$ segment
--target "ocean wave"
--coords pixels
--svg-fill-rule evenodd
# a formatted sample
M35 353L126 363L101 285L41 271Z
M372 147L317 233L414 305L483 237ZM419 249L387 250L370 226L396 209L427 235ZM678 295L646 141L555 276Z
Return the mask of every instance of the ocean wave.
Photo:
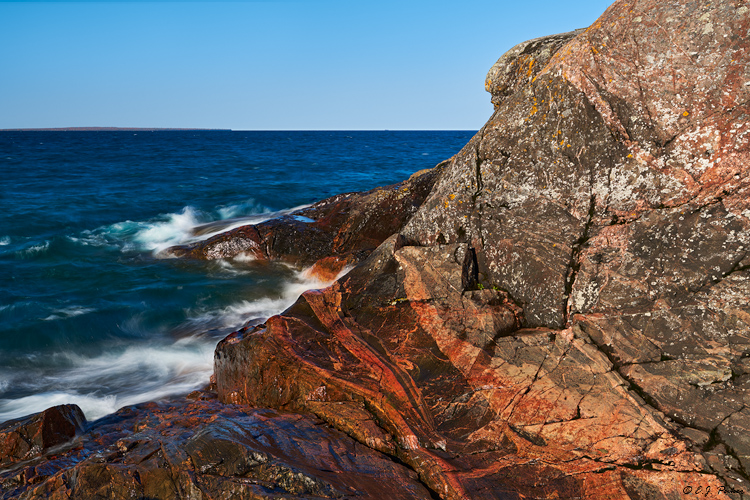
M11 238L8 236L2 236L4 237L0 237L0 246L6 246L10 244L11 242Z
M114 412L118 409L116 396L99 396L95 394L79 394L75 392L54 391L36 394L12 400L0 399L0 422L18 418L42 411L53 406L68 404L75 404L79 406L89 421Z
M158 252L172 246L180 244L190 239L194 227L198 226L201 222L196 210L188 206L183 209L181 213L167 215L167 220L148 224L136 233L133 239L135 243L139 245L141 249Z
M25 393L13 398L0 399L0 422L38 412L58 404L78 404L90 421L114 412L125 406L172 396L182 395L206 385L213 371L213 354L220 337L206 334L206 328L223 328L221 333L225 334L254 320L259 322L287 310L305 290L324 287L332 284L311 277L307 271L295 271L292 279L283 286L276 297L266 297L256 300L242 300L215 310L194 313L187 323L175 329L175 335L166 340L164 336L127 346L113 346L104 353L89 357L73 352L57 352L49 359L45 373L25 374L0 374L0 394L9 388ZM55 311L68 317L93 312L81 307L71 306Z
M225 328L238 328L250 322L259 322L282 312L295 303L299 296L307 290L324 288L331 285L333 281L325 282L311 276L308 269L294 272L294 277L281 288L279 296L252 300L242 300L220 309L200 312L193 316L190 321L203 325L214 325ZM347 269L336 278L343 276L350 269Z
M242 253L233 257L232 260L239 262L252 262L257 260L257 259L253 254L247 253Z
M239 217L245 215L271 213L271 210L259 204L253 199L249 199L244 202L220 207L216 210L220 219L229 219Z
M53 321L55 320L69 318L86 314L96 311L96 309L92 308L88 308L81 306L73 306L54 310L53 309L52 314L42 319L44 321Z
M129 405L187 393L206 384L212 372L215 342L204 339L189 338L179 340L171 344L131 346L119 352L107 353L91 358L65 352L56 354L56 361L64 360L75 368L38 378L34 383L40 388L54 389L13 399L0 399L0 422L38 412L58 404L78 404L89 420L96 419Z
M42 243L30 246L19 251L20 255L23 257L27 257L34 256L45 253L49 249L50 245L50 240L46 240Z
M216 259L215 264L222 273L232 276L234 276L250 274L250 271L236 266L226 260L222 259Z
M124 221L91 230L86 230L76 235L68 235L67 239L73 243L85 246L106 247L119 247L123 252L143 251L166 256L162 252L172 246L192 243L204 240L217 234L250 224L258 224L267 220L284 216L310 206L305 205L274 212L251 199L241 203L219 207L210 213L186 205L180 212L164 214L150 221Z

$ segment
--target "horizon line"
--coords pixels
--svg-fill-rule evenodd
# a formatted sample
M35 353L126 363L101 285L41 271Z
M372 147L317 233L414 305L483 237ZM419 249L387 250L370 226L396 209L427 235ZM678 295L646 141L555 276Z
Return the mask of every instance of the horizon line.
M220 128L194 128L172 127L41 127L37 128L8 128L0 129L0 132L22 132L45 131L84 131L88 132L109 131L217 131L240 132L351 132L372 132L383 131L387 132L392 131L407 132L412 131L416 132L441 131L475 132L479 129L242 129Z

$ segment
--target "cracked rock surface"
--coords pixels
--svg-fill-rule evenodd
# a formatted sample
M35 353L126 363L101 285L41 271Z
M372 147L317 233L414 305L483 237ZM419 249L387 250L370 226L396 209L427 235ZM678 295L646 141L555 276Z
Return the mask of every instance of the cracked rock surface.
M50 499L202 499L377 498L381 496L397 499L429 498L429 493L417 479L414 472L324 424L317 418L266 409L247 409L219 403L210 393L203 393L195 399L145 404L125 408L112 415L88 424L87 429L61 448L13 464L0 472L0 498Z
M750 389L750 203L748 94L750 90L750 14L743 2L616 2L589 29L533 40L514 47L490 70L486 83L496 110L484 127L439 173L423 203L398 232L331 288L306 293L291 309L255 329L237 332L218 346L215 365L220 398L226 401L312 412L360 440L410 465L430 488L445 498L561 497L666 498L682 496L684 488L710 487L719 495L737 496L748 493ZM354 415L348 424L341 421L342 408Z
M750 167L750 7L739 1L669 2L618 0L589 29L532 40L515 46L492 67L485 83L496 109L486 124L457 156L396 186L324 200L297 215L231 231L194 246L171 249L174 255L213 259L243 253L305 265L332 277L348 264L358 265L328 288L306 292L291 308L263 324L231 333L215 350L217 398L235 413L266 407L322 422L340 432L330 446L357 446L373 455L363 467L387 470L385 485L404 480L404 498L543 498L670 499L710 489L711 498L742 498L750 493ZM258 448L247 443L244 419L230 428L207 417L193 422L195 436L181 445L196 498L228 498L225 488L252 483ZM383 498L367 489L359 465L334 479L311 457L305 471L309 494L325 498L350 495L343 485L353 485L359 498ZM15 491L39 491L40 473L5 473ZM65 467L52 467L44 488L64 488ZM171 464L171 478L183 473L183 465ZM281 491L283 479L262 479ZM130 485L135 477L129 472L120 479ZM29 470L23 461L14 470Z

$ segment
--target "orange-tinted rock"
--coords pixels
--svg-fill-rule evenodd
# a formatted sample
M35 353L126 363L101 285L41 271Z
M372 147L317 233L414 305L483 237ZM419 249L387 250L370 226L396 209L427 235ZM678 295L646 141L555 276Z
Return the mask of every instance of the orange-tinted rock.
M323 258L314 263L311 267L307 269L305 274L310 278L323 282L330 282L336 279L351 263L353 259L351 255L347 257L331 256Z
M251 331L238 332L218 345L215 362L218 392L223 400L314 413L361 442L401 459L443 498L561 497L614 498L680 498L699 487L720 497L748 493L748 421L750 360L750 147L748 97L750 93L750 8L727 0L715 2L617 2L588 30L529 41L514 48L494 65L486 81L496 110L482 130L441 170L424 202L404 226L331 288L306 293L291 309Z
M14 463L39 457L52 448L69 442L75 438L76 434L83 432L86 420L79 407L75 405L59 405L30 416L5 422L0 427L0 467L4 467Z
M196 401L181 400L157 404L152 403L130 407L90 424L88 431L78 436L77 447L47 457L46 461L31 461L0 471L0 498L59 499L127 498L171 499L198 498L208 500L230 498L373 498L430 499L430 493L417 480L413 472L327 426L317 418L268 410L256 410L221 404L207 397Z

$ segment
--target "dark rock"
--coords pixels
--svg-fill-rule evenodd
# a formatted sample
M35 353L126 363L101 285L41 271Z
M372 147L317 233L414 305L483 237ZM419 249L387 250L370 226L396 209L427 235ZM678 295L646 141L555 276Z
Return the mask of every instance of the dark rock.
M433 169L417 172L404 182L363 193L352 193L334 196L287 216L273 219L254 225L243 226L217 235L193 245L173 247L166 251L174 256L206 259L229 258L244 254L263 260L282 260L301 266L310 266L323 259L329 260L323 267L330 266L330 259L334 259L344 265L360 261L388 237L399 230L420 205L430 190L442 166Z
M42 412L18 419L8 421L0 425L0 467L6 467L18 461L27 460L41 456L50 449L69 442L82 432L86 424L86 420L78 405L60 405L48 409Z
M151 405L122 411L117 417L133 424L99 423L79 452L0 474L0 482L10 495L105 494L105 484L116 484L117 494L222 498L249 496L346 497L354 486L363 496L467 498L683 498L686 493L711 492L713 498L742 498L750 480L750 171L750 9L741 2L629 2L618 0L587 30L528 41L510 50L491 70L486 83L496 110L478 134L452 159L399 185L331 198L293 215L233 230L196 245L170 249L176 255L203 258L231 257L246 252L260 259L284 259L329 279L351 264L357 266L328 288L306 292L290 309L260 325L233 333L217 346L214 362L218 402L200 398L167 411ZM272 407L281 411L244 409L251 406ZM318 418L350 437L327 429Z
M317 418L268 410L245 409L208 399L145 404L127 408L91 424L89 430L78 437L78 447L48 457L45 462L28 463L11 470L0 471L0 498L35 498L127 499L134 498L167 499L198 498L204 499L239 498L368 498L428 499L432 496L418 481L414 472L327 426Z
M750 9L729 0L705 3L616 2L589 29L535 40L514 47L492 67L486 83L496 111L464 149L436 172L431 188L415 213L361 263L328 289L305 293L292 308L255 329L234 334L217 346L215 363L218 395L224 401L312 412L363 443L390 454L417 470L424 482L444 498L521 496L623 498L680 498L687 487L708 486L720 496L747 490L748 382L750 378L750 189L749 162ZM531 492L531 483L550 489Z

